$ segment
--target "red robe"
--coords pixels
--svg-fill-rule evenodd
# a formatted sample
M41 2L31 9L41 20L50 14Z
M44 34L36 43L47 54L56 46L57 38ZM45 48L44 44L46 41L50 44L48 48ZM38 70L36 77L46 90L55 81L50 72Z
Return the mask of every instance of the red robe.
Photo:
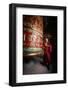
M52 46L51 44L47 44L47 46L45 43L44 48L44 55L46 59L45 62L46 63L50 64L51 62L51 58Z

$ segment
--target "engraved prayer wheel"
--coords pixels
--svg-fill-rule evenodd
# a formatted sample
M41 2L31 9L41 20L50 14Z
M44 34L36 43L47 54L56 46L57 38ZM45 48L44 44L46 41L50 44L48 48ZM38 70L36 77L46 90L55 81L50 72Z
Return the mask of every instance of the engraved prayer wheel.
M41 52L42 51L43 41L43 17L41 16L35 16L27 15L23 15L23 34L24 32L23 37L23 42L24 52L31 53Z

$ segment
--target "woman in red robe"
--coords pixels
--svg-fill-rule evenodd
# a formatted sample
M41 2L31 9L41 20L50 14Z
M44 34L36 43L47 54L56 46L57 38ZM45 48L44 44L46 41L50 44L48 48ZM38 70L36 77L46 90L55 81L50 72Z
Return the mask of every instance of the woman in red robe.
M44 60L45 58L44 63L50 65L51 63L51 56L52 50L52 46L48 39L47 37L44 42Z

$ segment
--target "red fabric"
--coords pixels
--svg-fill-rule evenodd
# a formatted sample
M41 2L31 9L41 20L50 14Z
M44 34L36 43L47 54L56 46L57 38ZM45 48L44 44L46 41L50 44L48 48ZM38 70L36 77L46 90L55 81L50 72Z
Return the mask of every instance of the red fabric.
M46 63L50 64L51 62L51 56L52 48L51 44L47 44L47 46L45 43L44 48L44 55L46 59L45 62Z

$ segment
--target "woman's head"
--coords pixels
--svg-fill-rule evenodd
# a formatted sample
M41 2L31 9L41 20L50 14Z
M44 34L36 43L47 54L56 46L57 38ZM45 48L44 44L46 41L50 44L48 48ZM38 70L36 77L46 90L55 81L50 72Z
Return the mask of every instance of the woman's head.
M49 41L48 38L45 39L46 43L50 42Z

